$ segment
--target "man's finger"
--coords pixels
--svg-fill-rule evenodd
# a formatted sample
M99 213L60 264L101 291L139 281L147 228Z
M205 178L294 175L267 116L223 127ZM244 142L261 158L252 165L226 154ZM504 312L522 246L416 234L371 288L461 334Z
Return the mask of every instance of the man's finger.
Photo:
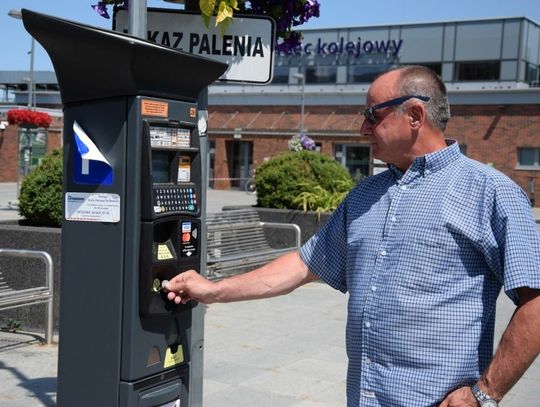
M178 292L184 289L185 283L184 278L179 275L170 280L165 286L164 288L168 291Z

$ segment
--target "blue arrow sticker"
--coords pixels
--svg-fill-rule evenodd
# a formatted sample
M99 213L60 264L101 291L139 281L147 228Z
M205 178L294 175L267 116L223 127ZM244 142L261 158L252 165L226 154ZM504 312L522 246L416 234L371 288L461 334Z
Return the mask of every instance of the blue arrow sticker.
M74 138L76 149L74 149L73 165L74 183L79 184L104 185L112 185L114 174L113 168L79 124L75 121L73 125L74 134Z

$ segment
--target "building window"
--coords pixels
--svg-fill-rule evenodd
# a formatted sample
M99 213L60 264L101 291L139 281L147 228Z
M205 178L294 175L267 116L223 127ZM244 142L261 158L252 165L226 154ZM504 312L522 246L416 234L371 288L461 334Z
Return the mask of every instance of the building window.
M306 67L306 83L336 83L337 75L337 67L334 65L320 65L316 66L312 66Z
M231 183L231 187L245 190L245 186L250 177L253 166L253 142L249 141L232 140L227 142L227 160L229 164L229 171Z
M273 75L272 84L285 84L289 82L289 67L287 66L275 66L274 69Z
M370 174L370 146L339 144L334 144L334 158L348 169L349 173L356 182L360 181Z
M364 64L362 65L355 65L349 66L348 73L348 83L371 83L378 75L387 70L390 66L386 64Z
M27 130L20 128L19 135L19 168L26 168L30 171L34 169L41 164L46 154L47 136L47 132L40 129L29 129Z
M525 81L531 85L531 86L536 87L540 86L539 79L539 67L533 64L527 62L526 67L526 76Z
M525 148L518 148L518 168L525 169L536 169L540 170L540 148L532 148L529 147Z
M456 80L463 81L497 80L500 80L500 61L488 61L484 62L456 62L457 68L455 71L457 74Z
M420 65L430 69L436 73L437 75L441 76L442 68L442 64L440 63L419 63L414 65Z

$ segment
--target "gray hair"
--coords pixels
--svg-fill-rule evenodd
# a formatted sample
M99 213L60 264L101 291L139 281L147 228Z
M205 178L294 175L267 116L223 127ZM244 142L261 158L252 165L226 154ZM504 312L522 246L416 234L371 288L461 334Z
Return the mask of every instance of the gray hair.
M404 66L393 69L400 72L397 87L397 91L399 96L410 95L421 95L430 97L429 101L425 102L428 121L435 127L443 132L445 131L448 122L450 118L450 109L447 96L445 84L437 74L427 67L416 65Z

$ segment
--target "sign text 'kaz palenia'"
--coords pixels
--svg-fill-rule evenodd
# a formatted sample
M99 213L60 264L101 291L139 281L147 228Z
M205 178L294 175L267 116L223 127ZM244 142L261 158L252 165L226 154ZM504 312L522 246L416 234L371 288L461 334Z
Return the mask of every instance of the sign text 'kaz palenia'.
M241 16L235 15L234 23L229 25L225 33L221 34L221 27L215 27L212 20L208 28L204 25L202 17L198 14L188 13L176 10L155 9L149 8L147 15L147 40L161 45L224 62L229 64L229 68L219 80L229 82L242 82L264 84L272 80L275 24L272 19L260 16ZM124 10L119 10L115 15L115 30L127 32L128 27L128 13Z
M210 57L211 56L222 55L248 57L264 57L265 49L263 45L263 39L259 36L254 37L248 36L240 36L200 33L189 33L186 39L183 32L152 31L148 30L148 40L152 42L192 53Z

